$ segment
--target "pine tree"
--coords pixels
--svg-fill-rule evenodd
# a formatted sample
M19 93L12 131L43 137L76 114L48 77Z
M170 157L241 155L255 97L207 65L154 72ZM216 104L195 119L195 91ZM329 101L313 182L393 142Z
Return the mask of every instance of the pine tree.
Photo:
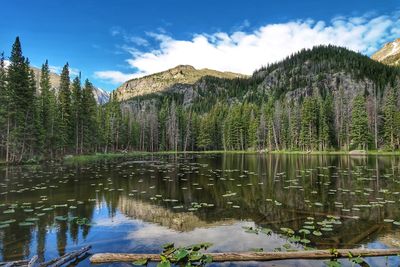
M370 141L371 137L369 130L368 124L368 120L365 103L365 97L362 95L357 95L353 101L352 114L351 140L352 146L356 149L361 149L365 150L368 149L368 145Z
M299 149L300 137L300 127L301 129L300 121L301 123L300 114L300 109L299 105L292 103L291 102L291 107L289 113L290 117L289 121L291 137L290 140L290 144L289 149L294 150Z
M38 135L39 137L38 142L41 147L41 151L44 156L51 157L52 155L51 151L54 145L52 142L53 138L52 134L53 122L55 120L54 107L52 107L52 100L54 103L54 95L52 91L50 80L50 72L49 67L47 59L42 66L39 84L40 94L38 98L38 102L37 106L38 112L38 120L40 121L40 125L38 129L39 133Z
M387 149L394 150L396 144L395 144L397 132L398 130L396 126L396 114L397 110L396 105L396 99L393 90L389 90L389 91L386 97L386 101L383 109L384 127L383 125L384 136L385 146Z
M259 148L258 141L258 130L259 126L258 124L259 120L254 113L254 111L252 110L250 118L249 126L248 131L248 147L255 150Z
M7 120L9 112L9 106L8 108L9 103L7 87L6 80L7 79L6 74L5 61L4 57L4 53L1 53L0 56L0 158L5 158L6 156L6 140L8 139L7 132Z
M327 99L322 100L320 99L318 105L319 103L319 120L318 124L319 130L318 128L319 138L319 149L322 150L326 150L332 146L333 144L334 137L333 136L333 113L332 98L333 97L329 96L325 98Z
M316 100L314 97L307 97L303 102L302 106L301 115L301 126L300 141L303 150L312 150L316 148L317 139L318 115L318 108Z
M31 74L29 70L29 61L24 58L19 37L17 37L13 45L11 53L10 62L7 73L7 88L9 99L9 104L7 128L6 155L6 161L21 162L24 158L25 154L29 149L29 139L31 127L30 127L33 123L32 114L33 116L32 109L34 106L34 93L30 79Z
M75 154L79 154L80 150L79 148L80 140L80 132L82 124L82 115L81 111L82 107L82 93L81 82L80 77L76 77L73 81L72 85L71 106L71 124L73 128L73 140L75 150Z
M61 73L60 80L60 86L58 94L58 100L60 108L61 118L60 125L61 123L61 144L62 150L65 154L65 150L73 143L73 128L71 124L71 97L70 82L69 69L69 65L70 64L66 63L63 68Z
M211 136L211 124L209 116L205 116L201 118L200 123L199 133L197 142L197 146L202 149L205 150L209 149L212 143Z
M84 87L82 91L82 99L81 106L82 114L85 114L82 119L81 135L80 140L81 138L81 149L85 152L91 152L95 151L95 146L97 139L97 135L96 114L97 104L93 94L93 86L90 81L86 79Z

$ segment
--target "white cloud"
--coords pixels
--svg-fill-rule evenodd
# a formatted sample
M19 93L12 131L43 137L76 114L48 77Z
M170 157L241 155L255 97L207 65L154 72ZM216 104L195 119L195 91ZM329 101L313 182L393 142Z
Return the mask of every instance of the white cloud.
M119 84L124 82L135 77L135 74L125 74L121 72L117 71L99 71L95 72L95 77L103 80L107 80L111 83L115 84Z
M265 25L251 32L246 32L239 30L232 33L220 32L209 34L194 34L192 38L188 40L175 39L164 32L158 33L147 33L147 36L158 43L158 48L148 51L142 51L135 47L125 47L125 51L129 52L132 58L126 60L129 65L137 71L133 74L126 74L116 71L107 71L97 72L96 76L116 82L122 82L130 78L146 75L165 70L181 64L188 64L198 68L209 68L224 71L230 71L247 74L251 74L254 70L264 65L281 60L287 56L304 48L310 48L316 45L325 44L331 44L345 47L369 55L380 48L383 43L393 40L399 35L400 21L399 11L389 15L380 15L380 16L368 14L358 17L337 17L328 22L324 21L303 20L291 21L286 23L270 24Z

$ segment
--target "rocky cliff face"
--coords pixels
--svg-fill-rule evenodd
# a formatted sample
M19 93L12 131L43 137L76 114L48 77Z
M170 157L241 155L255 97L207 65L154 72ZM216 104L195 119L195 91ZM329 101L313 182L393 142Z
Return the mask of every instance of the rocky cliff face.
M191 66L187 65L181 65L165 71L140 78L133 79L126 82L116 89L115 91L117 99L121 101L136 97L150 94L182 89L184 87L191 86L201 79L202 77L209 76L221 78L232 79L240 77L245 77L245 75L228 72L222 72L209 69L204 69L198 70Z
M392 42L390 42L384 45L381 49L371 56L371 58L382 63L390 65L400 65L400 37Z
M108 102L110 97L109 93L99 88L95 87L93 91L93 94L98 104L104 104ZM53 88L57 93L60 83L60 77L57 73L50 72L50 81ZM41 75L41 70L37 68L33 67L31 67L34 72L36 81L36 87L39 88L39 84Z

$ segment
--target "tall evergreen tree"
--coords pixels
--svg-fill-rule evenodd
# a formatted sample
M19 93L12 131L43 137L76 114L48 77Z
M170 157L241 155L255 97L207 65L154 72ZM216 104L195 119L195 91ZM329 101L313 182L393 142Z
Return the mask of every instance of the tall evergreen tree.
M387 149L394 150L396 147L396 138L399 130L396 121L396 115L397 111L395 94L393 90L389 90L386 99L383 109L384 126L383 126L385 146Z
M61 118L60 125L61 123L61 146L63 151L65 151L67 147L73 143L73 128L71 124L71 95L70 82L69 69L69 65L70 64L66 63L63 68L61 73L60 80L60 86L58 94L58 100L60 108Z
M199 133L197 142L197 146L202 149L205 150L209 149L212 143L211 136L212 129L210 120L209 116L205 116L201 118L200 123Z
M5 158L6 154L6 142L8 138L7 133L7 122L9 111L8 105L9 103L7 87L6 80L7 79L6 74L5 62L4 53L1 53L0 56L0 158Z
M318 128L319 138L319 149L322 150L326 150L332 146L334 138L333 133L333 105L332 98L331 96L327 96L324 100L320 99L318 105L319 103L319 119L318 124L319 130Z
M42 148L42 151L45 157L48 157L52 155L51 151L54 145L53 129L53 125L55 118L55 98L54 92L52 92L52 86L50 80L50 72L49 67L47 59L43 65L42 65L39 84L40 94L38 98L38 115L40 122L39 137L38 141Z
M79 147L80 143L80 133L82 125L82 116L84 116L81 111L82 111L82 93L81 82L80 77L76 77L73 81L72 85L71 106L71 113L72 115L71 120L71 124L73 128L73 141L75 149L75 153L78 154L80 151Z
M81 137L80 136L81 142L81 147L82 151L86 152L95 152L95 146L97 139L97 135L96 114L97 104L93 94L93 87L92 83L88 80L86 80L82 93L81 110L84 115L82 118Z
M6 161L21 162L29 148L29 138L33 121L32 117L32 107L34 107L34 93L30 78L31 74L29 70L29 62L23 55L19 37L17 37L13 45L11 53L10 62L7 73L7 89L9 97L9 117L7 125L7 131L6 152Z
M352 114L351 140L352 146L357 149L364 149L364 150L368 149L368 145L371 139L371 135L369 131L368 120L365 103L365 97L362 95L357 95L353 101Z
M318 117L318 107L316 99L313 97L307 97L304 101L302 105L301 115L302 119L301 122L301 132L300 136L303 150L315 150L317 141Z
M254 110L252 110L250 117L249 125L248 130L248 147L252 149L258 149L259 147L258 142L259 144L258 135L258 130L259 126L258 124L259 120L257 116L256 115Z

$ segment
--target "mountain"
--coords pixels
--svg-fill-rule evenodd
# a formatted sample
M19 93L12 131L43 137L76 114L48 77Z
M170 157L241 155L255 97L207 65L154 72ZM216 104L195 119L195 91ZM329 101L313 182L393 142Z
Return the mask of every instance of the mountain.
M198 70L189 65L178 65L180 66L161 72L139 78L133 79L126 82L120 86L115 90L115 94L118 100L126 100L135 97L154 93L158 93L176 89L183 86L192 85L198 81L203 77L208 76L230 79L247 77L245 75L229 72L224 72L208 69L202 69Z
M305 49L279 62L267 66L255 71L252 76L229 79L210 76L199 77L194 83L173 83L177 80L168 81L168 86L159 87L160 81L155 78L144 78L146 86L141 94L135 93L135 87L130 88L135 96L121 102L122 110L130 115L131 121L138 131L138 140L143 140L137 148L141 150L224 150L242 150L256 148L273 150L290 149L311 150L332 148L349 150L353 148L364 147L366 142L370 142L370 147L383 147L385 139L381 130L384 126L384 121L381 117L389 95L400 85L400 69L380 63L366 56L344 48L333 46L318 46L311 49ZM362 117L367 120L368 125L359 132L365 133L363 146L352 141L351 131L353 120L352 111L357 99L365 109L361 108ZM172 69L176 76L181 76L179 68ZM139 83L140 79L135 81L131 85ZM162 75L171 75L164 71ZM123 92L123 85L119 92ZM156 73L155 77L162 76Z
M340 90L349 95L348 101L352 101L355 95L364 92L372 94L376 88L383 90L386 85L399 79L399 72L394 68L372 60L368 57L341 47L329 46L319 46L312 49L303 50L279 62L257 70L249 77L243 76L236 76L238 79L216 77L211 75L199 77L194 83L174 83L178 80L161 80L162 75L169 75L179 70L182 66L155 75L129 81L116 90L120 94L132 90L132 97L122 103L142 102L156 99L160 100L173 94L179 95L183 104L203 105L207 103L207 107L218 101L239 102L261 100L270 97L274 98L300 101L304 98L316 94L338 94ZM136 93L135 87L130 88L134 83L139 84L140 80L146 84L145 90L140 93ZM166 90L149 90L153 88L158 88L161 83L170 85ZM124 94L120 99L126 99L128 94ZM193 67L183 66L193 70ZM131 89L123 89L127 87Z
M371 56L371 58L382 63L390 65L400 65L400 37L392 42L386 43L381 49Z
M95 87L94 86L93 94L98 104L104 104L108 102L110 97L109 93L99 88ZM50 72L50 81L54 89L57 91L59 87L60 81L60 77L57 73ZM34 72L37 85L37 88L39 88L39 83L41 75L41 70L37 68L33 67L30 68L34 71Z
M110 97L110 93L100 88L96 87L94 87L93 93L98 104L105 104L109 102Z

